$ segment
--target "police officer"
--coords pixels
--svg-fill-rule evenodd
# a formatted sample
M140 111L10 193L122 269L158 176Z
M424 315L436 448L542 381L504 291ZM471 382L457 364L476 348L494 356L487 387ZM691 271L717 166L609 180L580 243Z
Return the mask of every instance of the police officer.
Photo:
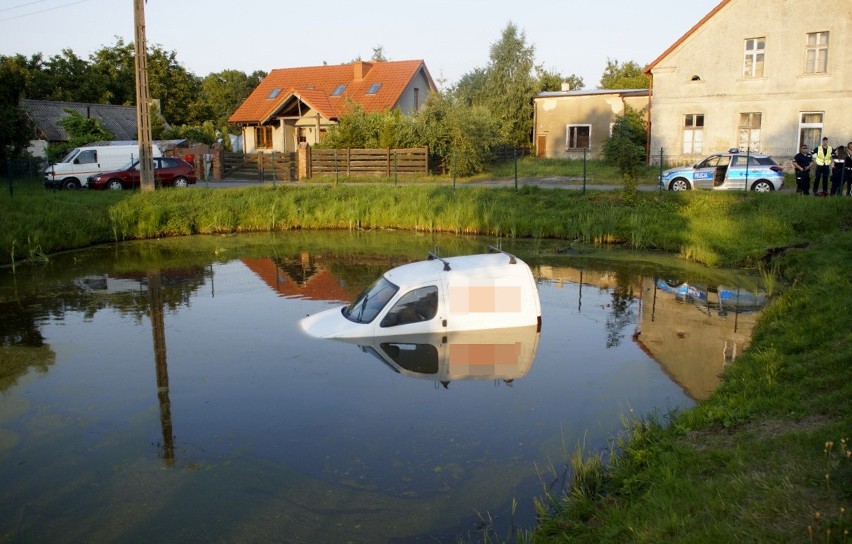
M808 149L807 145L802 144L800 150L800 152L796 154L793 160L793 165L795 170L796 182L796 190L797 194L801 194L808 195L810 187L810 168L812 161L812 156Z
M818 187L821 179L822 181L822 196L827 193L832 161L832 155L833 149L828 144L828 138L823 136L822 145L815 148L812 153L816 164L816 170L813 187L813 191L814 195L819 195Z
M852 142L849 142L846 147L846 153L844 173L844 181L846 185L846 196L849 196L852 191Z
M846 147L840 145L835 150L832 156L831 190L830 194L833 196L842 194L842 188L844 180L844 174L846 154Z

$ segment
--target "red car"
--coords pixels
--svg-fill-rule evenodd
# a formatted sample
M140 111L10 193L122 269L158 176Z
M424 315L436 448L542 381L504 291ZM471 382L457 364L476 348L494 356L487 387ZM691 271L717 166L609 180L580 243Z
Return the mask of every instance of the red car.
M163 187L171 186L178 187L185 187L190 184L196 184L196 178L193 166L183 159L170 157L154 157L154 173L157 184ZM118 190L140 188L140 176L137 159L126 168L118 171L102 173L87 177L87 187L91 189L109 189Z

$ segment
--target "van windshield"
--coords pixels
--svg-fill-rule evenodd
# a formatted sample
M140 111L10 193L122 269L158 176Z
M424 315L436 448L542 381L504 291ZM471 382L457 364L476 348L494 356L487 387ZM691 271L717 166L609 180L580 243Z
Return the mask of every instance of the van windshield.
M381 277L364 291L348 306L344 308L342 312L345 317L351 321L358 323L370 323L386 305L400 288L383 277Z
M73 155L74 157L79 150L80 149L74 148L76 149L73 149L69 152L60 160L57 162L64 163L70 163L72 159Z

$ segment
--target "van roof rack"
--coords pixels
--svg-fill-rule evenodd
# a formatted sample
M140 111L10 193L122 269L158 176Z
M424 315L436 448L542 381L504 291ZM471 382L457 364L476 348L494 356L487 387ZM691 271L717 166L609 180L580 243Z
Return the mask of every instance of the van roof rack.
M451 270L449 262L443 259L434 253L432 252L428 252L428 260L437 260L441 261L444 265L443 271L449 271Z
M494 246L489 245L488 248L490 253L501 253L506 255L511 259L509 260L510 264L516 264L516 257L513 255L501 249Z

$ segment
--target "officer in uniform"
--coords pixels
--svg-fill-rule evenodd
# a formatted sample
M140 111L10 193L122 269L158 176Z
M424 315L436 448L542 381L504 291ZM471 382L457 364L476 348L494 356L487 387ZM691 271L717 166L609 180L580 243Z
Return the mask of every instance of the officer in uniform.
M815 148L812 153L816 164L816 170L813 187L813 194L817 195L821 194L824 195L828 192L828 183L831 169L833 149L828 144L828 137L822 138L822 145ZM817 190L821 179L822 181L822 189L821 193Z
M793 165L795 170L796 182L796 192L800 194L808 195L810 187L810 168L812 161L812 156L808 150L808 146L803 144L800 149L800 152L796 154L793 160Z

